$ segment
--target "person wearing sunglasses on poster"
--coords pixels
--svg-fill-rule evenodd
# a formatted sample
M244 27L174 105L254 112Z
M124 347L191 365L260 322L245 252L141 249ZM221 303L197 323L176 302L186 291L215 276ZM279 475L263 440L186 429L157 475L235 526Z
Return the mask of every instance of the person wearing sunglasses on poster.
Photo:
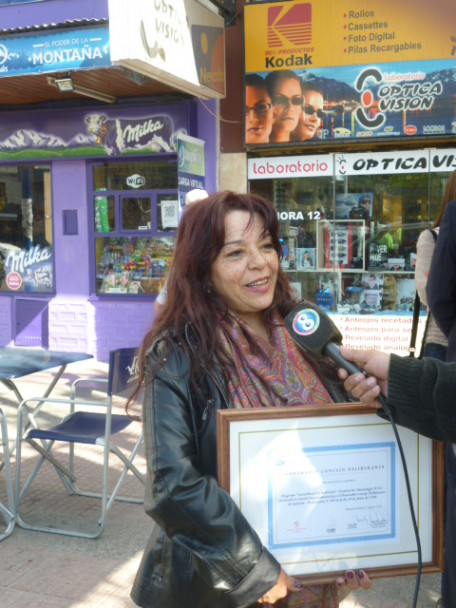
M297 127L302 106L303 100L300 78L291 70L279 70L268 74L265 80L268 92L272 100L274 121L269 142L289 142L291 139L291 134Z
M302 84L303 104L296 129L292 133L290 138L294 141L305 141L313 138L320 127L322 120L326 115L323 109L324 100L323 96L323 92L317 85L305 82Z
M245 144L255 144L268 143L273 124L273 111L272 102L266 87L264 79L257 74L247 74L245 81Z

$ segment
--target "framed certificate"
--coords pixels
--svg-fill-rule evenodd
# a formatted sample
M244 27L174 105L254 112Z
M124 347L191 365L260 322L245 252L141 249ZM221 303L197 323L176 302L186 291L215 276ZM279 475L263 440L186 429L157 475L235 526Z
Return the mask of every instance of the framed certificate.
M372 578L414 574L417 568L418 550L409 505L404 471L397 442L390 423L377 416L376 411L356 402L322 407L300 407L217 411L219 483L232 497L271 553L276 557L288 574L301 577L307 582L330 582L347 569L366 569ZM403 428L398 428L407 466L422 552L422 572L439 572L442 568L443 476L443 445Z

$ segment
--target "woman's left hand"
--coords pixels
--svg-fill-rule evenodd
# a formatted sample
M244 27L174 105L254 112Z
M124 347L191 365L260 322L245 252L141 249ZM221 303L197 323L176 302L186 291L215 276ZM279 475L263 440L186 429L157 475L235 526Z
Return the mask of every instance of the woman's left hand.
M372 586L372 581L364 570L353 571L355 570L347 570L344 577L338 577L336 580L336 586L339 591L345 591L349 592L361 588L367 590Z

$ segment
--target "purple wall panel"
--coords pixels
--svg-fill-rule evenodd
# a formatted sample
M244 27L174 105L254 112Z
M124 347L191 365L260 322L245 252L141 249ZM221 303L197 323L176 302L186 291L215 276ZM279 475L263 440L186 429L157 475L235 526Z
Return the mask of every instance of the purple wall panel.
M18 298L15 300L16 308L15 312L16 324L15 346L33 346L48 347L48 302L44 300Z
M94 338L93 355L99 361L107 362L109 358L109 350L125 347L136 347L140 345L146 332L150 329L154 315L153 310L153 305L152 301L136 302L126 302L100 300L93 302L94 310Z
M89 221L88 217L90 205L87 200L87 184L86 161L82 160L68 160L54 161L52 165L52 192L53 214L53 226L55 250L55 284L59 295L65 295L74 294L80 296L88 296L90 271L89 266L89 248L88 231ZM63 210L73 210L77 211L79 231L78 235L64 235L63 216Z

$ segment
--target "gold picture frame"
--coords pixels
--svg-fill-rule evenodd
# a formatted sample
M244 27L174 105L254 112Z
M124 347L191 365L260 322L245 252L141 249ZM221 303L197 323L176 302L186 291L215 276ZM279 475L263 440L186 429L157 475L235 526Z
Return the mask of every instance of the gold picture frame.
M276 557L288 574L301 578L307 583L331 582L347 569L366 569L371 578L410 575L417 573L418 550L409 507L405 477L399 449L390 423L377 415L376 410L359 403L346 403L322 407L267 408L239 410L231 409L217 411L218 477L220 486L229 492L270 552ZM443 444L418 435L407 429L398 427L407 465L422 553L422 573L442 571L443 521Z

